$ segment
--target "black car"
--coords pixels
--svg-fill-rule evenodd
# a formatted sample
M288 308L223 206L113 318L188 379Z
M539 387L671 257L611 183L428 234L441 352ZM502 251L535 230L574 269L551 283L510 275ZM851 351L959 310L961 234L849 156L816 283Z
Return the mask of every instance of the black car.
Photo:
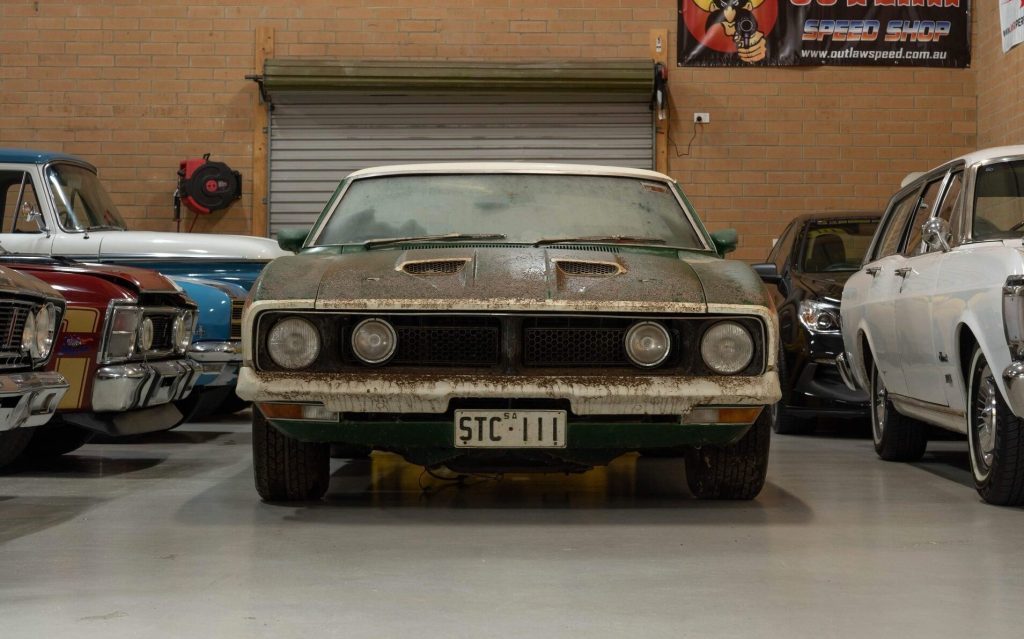
M776 406L775 433L795 434L812 432L817 416L867 417L869 405L866 392L850 390L843 382L835 363L836 356L844 351L840 326L840 303L843 286L850 275L859 269L880 220L878 214L853 214L806 215L793 219L770 252L766 263L753 266L772 293L778 310L780 333L779 377L783 396Z

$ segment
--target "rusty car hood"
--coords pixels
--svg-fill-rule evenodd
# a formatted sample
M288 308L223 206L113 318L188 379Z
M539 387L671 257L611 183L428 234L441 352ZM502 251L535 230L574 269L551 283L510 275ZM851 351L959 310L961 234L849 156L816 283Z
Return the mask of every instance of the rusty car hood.
M556 247L513 247L489 248L456 247L451 248L382 249L341 254L309 253L278 259L265 271L254 292L258 300L313 299L317 308L369 308L382 301L435 310L477 307L484 301L496 310L522 302L564 309L581 308L640 308L647 304L671 304L697 313L707 310L704 279L711 281L719 289L715 301L736 303L763 298L763 286L747 265L699 255L693 263L674 250L639 251L626 249L604 251L574 250ZM453 273L424 275L405 272L409 266L437 261L461 262ZM586 269L591 263L607 273L600 275L574 275L571 267ZM737 284L734 271L741 275Z

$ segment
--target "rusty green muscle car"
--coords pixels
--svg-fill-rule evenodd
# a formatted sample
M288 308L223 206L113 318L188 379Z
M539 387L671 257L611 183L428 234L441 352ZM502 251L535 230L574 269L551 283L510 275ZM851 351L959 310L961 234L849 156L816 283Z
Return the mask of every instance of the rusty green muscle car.
M698 498L753 499L764 485L769 450L770 406L780 398L775 362L777 328L773 306L757 275L745 263L722 259L736 244L735 232L707 233L676 181L658 172L610 167L515 163L399 165L361 170L344 179L311 229L280 232L278 242L298 255L275 259L256 282L243 317L244 357L237 394L252 402L255 484L264 501L318 500L328 489L331 444L399 453L412 463L464 473L585 471L630 451L684 457L688 486Z

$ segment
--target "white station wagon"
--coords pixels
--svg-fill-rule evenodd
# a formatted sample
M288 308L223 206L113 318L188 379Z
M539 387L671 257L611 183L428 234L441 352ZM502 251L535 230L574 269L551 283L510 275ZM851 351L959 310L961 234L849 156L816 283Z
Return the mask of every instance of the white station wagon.
M928 424L968 435L971 465L977 489L986 502L1004 505L1024 504L1024 245L1024 145L983 150L960 157L926 173L909 176L889 205L862 268L848 280L842 298L842 329L845 350L840 365L849 383L870 390L875 450L883 460L916 461L926 449Z

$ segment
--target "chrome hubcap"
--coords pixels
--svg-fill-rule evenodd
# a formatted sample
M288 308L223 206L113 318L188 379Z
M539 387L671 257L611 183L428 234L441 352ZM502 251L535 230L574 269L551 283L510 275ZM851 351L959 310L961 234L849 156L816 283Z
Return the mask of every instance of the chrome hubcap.
M995 445L995 434L998 421L998 388L987 364L981 372L975 403L974 435L976 446L976 458L988 469L992 464Z

